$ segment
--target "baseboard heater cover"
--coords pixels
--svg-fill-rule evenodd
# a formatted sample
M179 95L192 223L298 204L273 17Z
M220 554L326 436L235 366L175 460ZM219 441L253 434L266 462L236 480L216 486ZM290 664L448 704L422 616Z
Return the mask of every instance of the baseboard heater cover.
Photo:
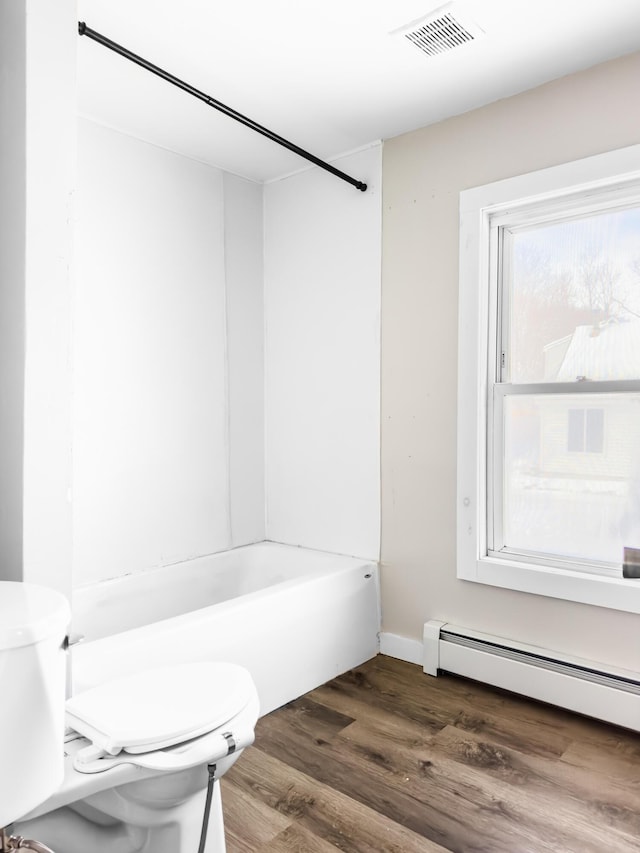
M438 621L432 620L424 624L424 672L435 676L440 672L449 672L460 675L630 729L640 732L640 674L620 669L613 669L599 662L565 656L550 650L528 645Z

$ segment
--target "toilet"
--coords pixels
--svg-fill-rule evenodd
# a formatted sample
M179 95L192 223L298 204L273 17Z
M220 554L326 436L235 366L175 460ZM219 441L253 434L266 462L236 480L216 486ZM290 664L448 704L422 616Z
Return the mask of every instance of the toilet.
M243 668L231 663L196 662L158 667L99 685L64 701L64 664L41 671L42 647L53 657L62 655L69 616L67 601L60 595L55 618L29 634L27 610L22 610L23 625L15 614L21 591L5 587L22 587L24 596L31 592L25 584L0 583L0 625L14 624L14 646L9 646L8 630L0 633L0 680L17 647L41 681L47 682L51 697L57 697L41 715L46 720L48 763L30 751L20 777L39 780L50 763L56 765L45 782L50 788L37 804L21 798L1 815L14 837L36 839L56 853L83 853L92 850L132 853L225 853L225 844L219 780L252 741L259 712L258 694L250 674ZM0 727L0 767L11 750L14 761L20 721L14 718L12 737L6 738L7 726ZM28 704L32 681L23 679L20 685ZM65 710L53 724L48 718L52 710L55 717L58 707ZM51 589L40 604L52 606ZM31 727L21 734L26 743L31 735ZM16 647L16 631L24 643Z

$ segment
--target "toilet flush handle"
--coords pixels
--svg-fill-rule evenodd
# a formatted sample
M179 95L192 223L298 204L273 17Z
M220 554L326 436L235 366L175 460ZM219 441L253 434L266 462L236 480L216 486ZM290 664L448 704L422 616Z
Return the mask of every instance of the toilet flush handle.
M83 642L85 639L85 635L75 632L70 632L65 637L63 641L62 648L67 653L66 662L66 686L65 693L66 699L70 698L72 694L73 681L72 680L72 663L71 654L69 654L69 650L71 647Z
M77 632L73 632L66 635L63 641L62 649L66 652L70 647L80 643L85 640L85 635Z

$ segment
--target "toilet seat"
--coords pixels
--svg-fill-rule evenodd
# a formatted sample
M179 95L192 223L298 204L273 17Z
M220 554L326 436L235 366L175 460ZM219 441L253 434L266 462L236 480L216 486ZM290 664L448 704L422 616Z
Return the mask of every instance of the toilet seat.
M255 695L255 688L248 672L240 666L226 663L197 662L156 668L111 681L67 699L66 714L68 726L92 743L78 752L74 760L74 767L81 772L99 772L121 763L131 763L146 767L162 769L178 769L205 761L211 750L220 758L253 742L253 731L239 733L216 731L239 715Z

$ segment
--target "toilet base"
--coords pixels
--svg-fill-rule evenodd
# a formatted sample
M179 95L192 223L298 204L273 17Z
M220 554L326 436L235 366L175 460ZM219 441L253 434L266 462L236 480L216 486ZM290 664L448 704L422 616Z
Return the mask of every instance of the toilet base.
M157 808L131 800L125 786L105 791L79 803L63 807L36 818L14 824L12 828L13 834L36 839L50 847L54 853L86 853L89 849L105 853L198 853L206 802L206 789L200 789L178 804L165 808L160 802ZM214 783L204 853L226 853L220 785L219 779Z

